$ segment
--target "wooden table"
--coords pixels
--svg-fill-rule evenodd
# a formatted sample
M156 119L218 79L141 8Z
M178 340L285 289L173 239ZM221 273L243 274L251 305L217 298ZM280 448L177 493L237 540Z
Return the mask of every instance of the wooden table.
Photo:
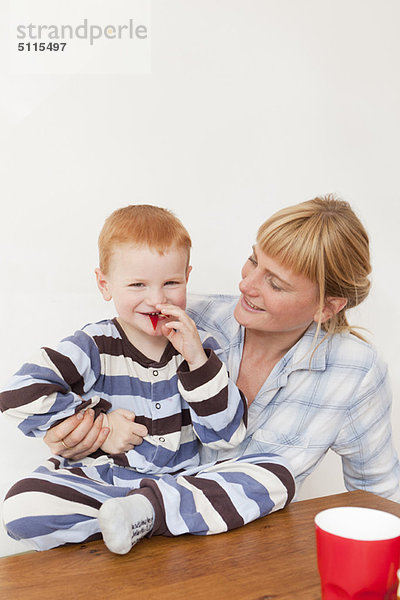
M32 552L0 559L0 600L90 600L157 600L320 600L319 576L317 569L313 518L316 513L326 508L341 506L362 506L384 510L400 516L400 505L366 492L357 491L293 503L287 508L234 531L214 536L204 537L187 535L176 538L155 537L143 540L127 555L119 556L111 554L101 541L65 547L43 552Z

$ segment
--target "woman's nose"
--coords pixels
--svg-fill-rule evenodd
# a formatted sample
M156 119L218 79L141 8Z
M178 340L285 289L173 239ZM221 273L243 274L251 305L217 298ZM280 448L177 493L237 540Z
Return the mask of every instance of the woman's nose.
M254 270L246 273L242 272L242 279L239 284L239 288L242 293L253 295L257 295L259 291L258 278L258 273Z

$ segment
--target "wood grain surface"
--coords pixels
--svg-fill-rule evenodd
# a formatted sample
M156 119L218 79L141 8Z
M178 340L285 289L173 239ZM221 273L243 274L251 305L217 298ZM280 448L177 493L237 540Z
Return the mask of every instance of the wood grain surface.
M387 511L400 516L400 505L363 491L357 491L293 503L285 509L236 530L215 536L183 536L175 538L156 537L143 540L127 555L121 556L111 554L101 541L64 547L44 552L32 552L0 559L0 600L79 600L84 599L131 600L220 600L320 600L320 588L316 560L314 515L322 509L339 506L363 506Z

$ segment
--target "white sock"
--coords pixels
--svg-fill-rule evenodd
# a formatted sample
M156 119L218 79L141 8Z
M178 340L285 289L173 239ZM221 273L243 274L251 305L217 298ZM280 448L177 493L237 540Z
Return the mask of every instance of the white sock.
M133 546L153 528L155 516L153 507L150 501L142 494L135 494L120 498L115 498L105 501L99 511L98 519L104 542L110 551L119 554L125 554L130 551Z

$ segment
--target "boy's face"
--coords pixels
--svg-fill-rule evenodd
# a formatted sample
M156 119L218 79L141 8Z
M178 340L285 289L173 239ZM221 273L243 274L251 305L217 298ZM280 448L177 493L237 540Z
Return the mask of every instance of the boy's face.
M113 299L119 317L119 321L129 338L134 340L143 335L154 336L162 336L160 324L166 321L159 321L154 329L149 314L158 312L155 305L163 303L171 303L183 309L186 307L186 286L191 267L187 267L187 253L182 249L172 248L162 255L148 247L125 244L116 247L111 257L109 269L107 274L103 274L100 269L96 269L96 274L98 286L105 300Z

